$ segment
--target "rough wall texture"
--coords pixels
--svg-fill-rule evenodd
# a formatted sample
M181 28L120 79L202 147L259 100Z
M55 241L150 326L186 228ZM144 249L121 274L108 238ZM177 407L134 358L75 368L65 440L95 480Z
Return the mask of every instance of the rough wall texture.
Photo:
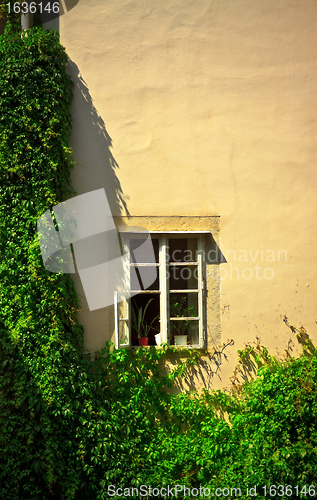
M227 350L228 359L214 385L226 385L234 364L236 350L258 337L274 352L282 353L290 334L281 319L285 313L293 324L304 324L312 338L316 338L316 199L317 171L316 167L317 51L317 4L315 0L171 0L167 1L81 0L76 7L60 19L61 40L72 61L70 72L76 84L73 108L73 153L79 164L73 172L74 187L80 193L105 187L114 215L151 216L221 216L219 245L228 262L221 264L221 284L222 340L235 339L235 345ZM100 311L85 315L85 322L106 335L108 326L105 313ZM94 346L87 337L87 345Z

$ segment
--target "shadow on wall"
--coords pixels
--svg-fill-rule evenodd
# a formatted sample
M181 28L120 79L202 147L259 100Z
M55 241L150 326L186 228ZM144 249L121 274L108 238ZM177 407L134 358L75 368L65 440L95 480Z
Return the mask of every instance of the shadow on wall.
M216 265L225 264L228 262L227 261L224 255L217 244L212 234L210 233L205 235L205 263L208 265Z
M130 216L116 172L119 167L110 150L112 146L112 140L106 129L105 123L95 107L87 85L81 75L78 67L73 61L69 60L67 71L74 83L73 94L73 101L71 111L73 120L72 127L72 134L70 143L73 150L73 157L77 164L72 171L72 185L78 195L83 194L98 189L104 188L108 199L112 215L121 215Z
M173 387L170 392L175 395L185 392L200 391L203 389L212 390L215 382L222 381L221 372L222 366L229 363L228 353L228 349L234 347L234 341L231 340L219 346L214 346L210 352L205 352L200 358L196 365L187 364L186 373L185 377L176 379ZM166 372L178 366L180 360L181 358L183 362L192 356L189 352L184 351L181 353L175 353L170 356L167 364L165 367Z
M99 189L105 189L112 215L119 215L130 216L116 172L119 167L110 150L112 146L112 141L106 129L105 123L95 107L87 85L81 75L78 66L70 59L66 70L74 82L71 112L73 121L70 145L73 151L72 156L76 163L71 175L71 183L78 196ZM113 306L104 307L96 310L90 311L81 281L77 272L73 278L78 295L81 302L81 310L78 315L78 320L84 327L85 333L84 337L86 349L92 353L100 349L109 338L109 332L114 332L114 313Z

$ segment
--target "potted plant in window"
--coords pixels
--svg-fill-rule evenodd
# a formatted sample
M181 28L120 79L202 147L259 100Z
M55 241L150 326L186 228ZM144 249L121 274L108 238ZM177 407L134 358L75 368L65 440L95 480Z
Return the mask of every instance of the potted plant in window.
M173 300L170 306L170 318L193 317L198 317L194 307L186 307L186 297L181 297L181 298ZM188 337L186 333L188 331L188 327L190 323L190 320L180 320L178 321L171 321L170 324L171 332L174 336L175 345L187 345Z
M149 305L153 299L150 299L146 304L143 310L143 307L139 307L134 303L132 307L132 324L138 335L139 345L148 345L148 336L151 330L154 329L153 324L159 316L156 316L149 324L145 319L146 312Z

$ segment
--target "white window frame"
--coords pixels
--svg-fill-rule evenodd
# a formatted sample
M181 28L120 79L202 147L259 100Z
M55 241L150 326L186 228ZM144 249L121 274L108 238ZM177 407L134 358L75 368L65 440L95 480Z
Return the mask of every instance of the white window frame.
M153 231L149 233L159 239L159 262L156 264L143 264L143 266L148 265L155 265L159 267L159 291L155 292L151 290L138 291L137 293L160 293L160 323L161 343L166 343L170 344L171 339L170 330L169 299L169 293L192 293L187 290L170 291L168 273L169 269L168 250L168 238L197 238L197 262L180 262L174 263L171 265L197 265L198 273L198 289L191 292L198 293L198 316L192 320L198 320L199 328L199 344L183 346L179 346L180 348L193 349L205 349L206 345L206 327L205 323L206 313L205 306L206 302L205 291L205 286L206 280L205 275L204 248L204 232L198 231L183 232L179 231L167 231L165 232ZM144 238L144 233L138 232L128 232L121 233L123 251L125 262L125 271L126 289L128 292L125 297L116 292L115 297L115 324L116 348L127 348L131 347L131 300L125 298L131 294L137 295L130 288L130 239ZM119 335L120 327L125 328L127 332L124 342L120 342Z

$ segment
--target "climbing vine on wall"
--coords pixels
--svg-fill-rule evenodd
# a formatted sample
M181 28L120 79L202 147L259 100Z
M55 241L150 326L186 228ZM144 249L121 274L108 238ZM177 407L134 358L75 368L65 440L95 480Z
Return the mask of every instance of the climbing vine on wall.
M72 97L72 83L66 71L67 58L55 31L43 31L41 26L22 32L18 16L9 15L4 35L0 37L0 258L1 392L0 437L1 451L0 496L7 498L46 498L55 491L72 499L72 492L79 488L75 473L81 463L83 471L85 461L79 458L88 451L78 449L82 427L79 420L105 410L107 403L101 402L96 383L90 377L82 352L82 328L75 317L79 306L73 282L69 275L51 274L43 268L36 231L36 221L44 211L64 200L72 191L70 187L70 171L73 165L68 144L71 130L70 108ZM68 455L67 464L60 459Z
M20 13L14 11L14 9L8 9L8 5L7 7L8 1L6 0L0 0L0 18L5 18L7 21L6 25L7 31L16 32L22 31L21 22L21 18ZM17 0L19 1L13 3L22 4L23 0Z

